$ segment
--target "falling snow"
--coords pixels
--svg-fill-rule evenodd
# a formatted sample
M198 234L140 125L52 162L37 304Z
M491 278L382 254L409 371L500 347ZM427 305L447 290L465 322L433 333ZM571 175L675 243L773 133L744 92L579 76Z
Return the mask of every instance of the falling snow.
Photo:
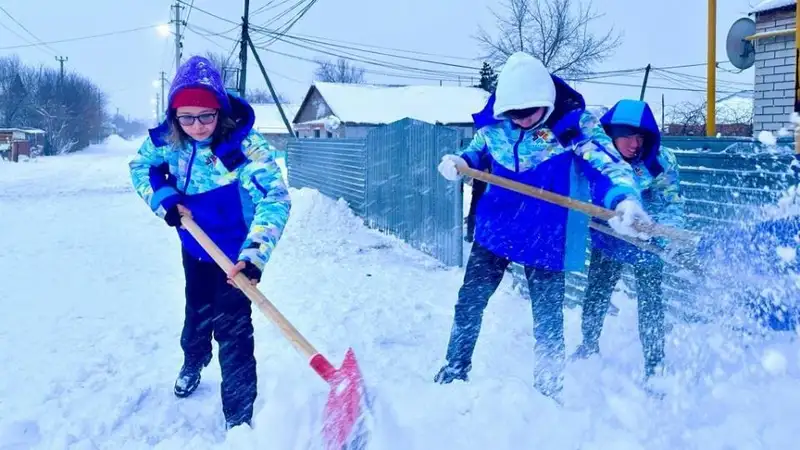
M660 401L646 394L640 384L642 360L635 300L618 291L612 300L621 313L607 318L600 344L603 356L567 365L563 408L559 407L533 389L532 319L529 301L513 292L509 276L486 310L469 384L435 385L431 379L442 363L463 270L443 267L394 238L366 229L345 204L308 189L292 189L293 216L260 285L266 296L332 361L339 362L349 346L357 354L369 389L377 396L376 448L395 450L454 448L461 450L526 448L551 449L796 448L796 417L800 416L800 348L792 333L746 334L728 323L690 324L671 320L666 350L668 371L658 383L667 395ZM0 359L5 364L0 383L0 447L23 449L310 449L328 388L270 322L254 310L259 397L255 406L254 429L224 430L219 397L220 374L216 359L205 369L199 390L187 400L173 397L172 386L182 360L179 339L183 315L183 277L175 232L152 214L131 189L126 164L139 143L115 139L76 154L0 164L0 270L5 276L0 284ZM567 352L575 351L580 335L580 309L565 309ZM723 304L725 296L697 297L697 303Z

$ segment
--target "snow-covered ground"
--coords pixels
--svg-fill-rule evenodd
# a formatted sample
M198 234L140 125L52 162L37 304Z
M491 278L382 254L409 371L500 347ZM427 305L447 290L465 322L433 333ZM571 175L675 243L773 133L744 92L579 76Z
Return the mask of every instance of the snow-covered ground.
M668 394L662 401L646 396L637 383L641 373L641 350L638 338L635 301L619 295L613 301L622 313L608 318L601 342L604 357L570 364L566 373L565 407L559 408L532 388L532 322L529 302L511 293L507 283L490 302L477 348L471 382L440 386L431 381L442 362L462 271L444 267L400 242L364 228L343 204L306 189L292 190L293 210L287 230L263 278L261 289L313 344L337 363L351 345L382 410L377 431L381 449L704 449L780 449L797 447L796 418L800 416L800 346L787 335L748 340L713 326L673 326L666 350L672 373L662 383ZM301 449L308 440L314 416L320 414L327 388L267 319L254 310L259 381L254 431L224 434L219 396L220 375L216 359L204 372L200 389L189 399L176 399L171 390L182 360L179 338L183 315L183 284L178 241L172 230L152 215L130 186L126 162L139 143L117 140L77 154L0 164L0 357L0 449ZM565 312L568 353L579 344L579 308Z

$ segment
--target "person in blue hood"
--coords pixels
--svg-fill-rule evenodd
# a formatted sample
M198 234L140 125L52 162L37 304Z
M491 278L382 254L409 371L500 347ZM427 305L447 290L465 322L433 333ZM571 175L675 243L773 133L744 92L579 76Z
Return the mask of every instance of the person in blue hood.
M272 157L272 148L253 127L255 116L253 109L247 102L226 92L219 73L209 60L195 55L181 65L170 87L166 120L152 130L130 163L130 173L135 190L155 214L177 230L182 246L182 256L185 279L185 316L180 342L184 355L184 362L174 386L175 396L186 397L198 387L202 368L208 365L212 356L212 333L219 345L219 358L222 376L221 391L223 413L228 427L251 423L256 392L256 366L250 300L232 283L232 277L241 272L254 284L258 283L265 265L282 234L290 213L291 201L279 167ZM190 216L236 265L227 275L181 225L182 215Z
M627 264L632 266L635 274L638 305L640 339L642 343L645 362L645 378L652 377L664 358L664 309L661 285L664 264L660 257L612 236L593 229L591 233L592 248L586 293L582 309L582 327L583 341L577 350L575 356L584 358L599 353L599 339L613 289L620 278L623 267ZM601 123L625 162L632 166L638 188L642 194L645 209L657 223L680 228L684 227L684 200L681 194L678 164L674 154L669 148L661 146L660 131L649 105L642 101L625 99L620 101L601 117ZM662 238L656 238L651 242L664 250L668 242Z
M484 110L474 116L476 132L469 146L459 155L445 155L439 166L440 173L450 181L460 180L459 168L489 169L493 174L582 200L593 199L623 215L623 221L638 221L649 223L650 219L641 206L631 167L622 160L594 114L586 110L583 97L557 77L550 74L541 61L523 52L518 52L509 57L499 75L495 94L491 96ZM466 381L481 325L483 311L502 280L505 270L511 262L525 266L533 310L536 363L534 384L543 394L557 397L561 389L561 374L564 362L563 303L565 292L565 271L584 268L588 233L588 217L580 213L494 185L489 185L477 206L475 239L455 308L455 315L446 357L447 362L433 379L441 384L458 379ZM632 230L619 228L626 233Z

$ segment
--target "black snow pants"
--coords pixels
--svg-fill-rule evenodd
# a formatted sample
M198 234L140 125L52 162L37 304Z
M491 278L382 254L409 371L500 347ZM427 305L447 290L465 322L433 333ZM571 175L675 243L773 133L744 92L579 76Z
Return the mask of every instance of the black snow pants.
M564 272L556 272L529 267L525 267L532 305L534 343L534 353L536 357L534 376L534 384L541 391L547 395L561 391L561 375L564 363L563 304L565 292L565 279ZM510 261L496 255L476 242L473 246L465 272L464 283L460 289L455 307L454 319L446 357L449 365L471 366L472 356L481 327L483 314L490 298L495 292L502 280Z
M665 324L662 290L663 262L657 258L648 258L633 264L637 293L639 334L643 349L646 375L651 377L664 358ZM585 299L583 303L582 324L583 344L590 349L599 350L599 339L614 287L620 278L624 263L614 259L599 250L592 250Z
M185 360L196 362L210 359L212 350L211 338L213 333L219 347L219 361L222 375L221 394L223 412L229 425L238 425L251 420L257 391L256 364L254 353L254 331L251 318L251 304L248 298L237 288L228 284L226 275L215 263L200 261L183 250L183 263L186 283L185 288L186 303L184 324L181 339Z

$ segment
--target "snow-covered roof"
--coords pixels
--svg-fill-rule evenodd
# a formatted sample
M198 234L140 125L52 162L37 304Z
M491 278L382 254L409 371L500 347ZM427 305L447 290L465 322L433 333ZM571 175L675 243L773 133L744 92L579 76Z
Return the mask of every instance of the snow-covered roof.
M453 124L472 123L472 114L480 111L485 105L490 94L482 89L473 87L426 85L386 86L363 84L349 84L317 82L314 85L336 117L344 123L385 124L408 118L431 123Z
M252 104L255 114L255 120L254 127L259 133L278 134L289 134L283 121L276 104ZM284 104L281 105L288 120L291 126L294 117L300 107L296 104Z
M796 4L796 0L762 0L760 3L753 7L751 13L759 13L794 5Z
M754 109L754 98L750 91L745 93L738 93L719 100L716 105L717 111L717 123L737 123L752 116Z

